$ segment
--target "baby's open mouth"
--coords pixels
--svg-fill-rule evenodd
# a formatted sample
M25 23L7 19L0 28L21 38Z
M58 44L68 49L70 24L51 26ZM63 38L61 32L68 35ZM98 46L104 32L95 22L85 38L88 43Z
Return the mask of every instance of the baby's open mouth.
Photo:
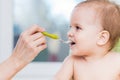
M70 45L75 45L76 43L72 41L71 41Z

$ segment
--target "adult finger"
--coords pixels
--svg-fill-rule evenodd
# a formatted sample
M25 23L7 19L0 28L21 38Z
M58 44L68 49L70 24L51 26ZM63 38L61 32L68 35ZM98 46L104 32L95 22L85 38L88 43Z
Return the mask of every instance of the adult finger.
M38 32L32 35L31 36L31 40L34 41L44 36L42 33Z
M40 38L33 42L33 45L37 47L42 45L46 44L46 40L43 36L42 38Z
M33 26L26 30L25 33L26 34L30 35L34 34L38 32L42 32L46 30L45 29L41 27L40 27L37 25L33 25Z

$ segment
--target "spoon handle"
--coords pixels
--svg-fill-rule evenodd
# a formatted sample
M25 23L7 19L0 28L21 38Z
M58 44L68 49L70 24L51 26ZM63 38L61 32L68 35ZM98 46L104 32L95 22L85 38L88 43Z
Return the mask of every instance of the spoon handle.
M57 39L61 40L59 41L66 44L68 44L72 42L68 40L69 41L65 41L59 38L60 37L56 34L52 34L45 31L43 32L42 33L42 34L50 38L58 40Z
M42 34L53 39L59 39L59 36L56 34L52 34L45 31L43 32L42 33Z

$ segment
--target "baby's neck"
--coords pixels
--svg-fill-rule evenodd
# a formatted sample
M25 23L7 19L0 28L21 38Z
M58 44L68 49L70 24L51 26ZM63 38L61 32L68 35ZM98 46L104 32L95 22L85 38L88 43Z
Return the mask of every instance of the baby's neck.
M104 59L112 54L112 52L103 52L99 53L95 53L91 55L83 56L81 57L84 61L89 62L96 62L100 61Z

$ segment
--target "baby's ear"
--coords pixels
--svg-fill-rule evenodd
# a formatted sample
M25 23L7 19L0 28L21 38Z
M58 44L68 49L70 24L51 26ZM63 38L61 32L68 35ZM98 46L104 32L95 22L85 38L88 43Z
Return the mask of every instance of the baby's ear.
M101 31L98 36L97 45L101 46L106 44L109 40L110 36L110 33L108 31L104 30L105 31Z

